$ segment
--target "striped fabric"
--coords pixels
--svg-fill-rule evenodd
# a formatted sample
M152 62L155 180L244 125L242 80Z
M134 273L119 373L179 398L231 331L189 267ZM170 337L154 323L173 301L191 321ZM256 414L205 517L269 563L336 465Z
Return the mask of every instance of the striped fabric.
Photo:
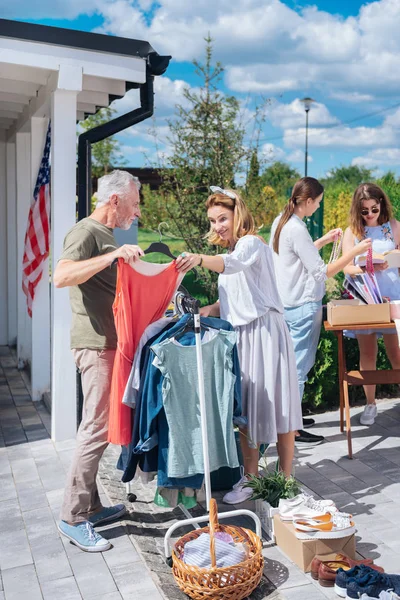
M32 201L29 213L25 241L23 261L22 288L27 298L27 308L29 316L32 317L32 306L35 293L35 289L42 276L43 264L49 254L50 220L50 162L51 128L49 123L43 155L35 187Z
M183 559L186 564L196 566L200 568L211 568L210 543L210 534L204 533L197 538L186 543L184 547L184 555ZM232 566L237 564L247 559L245 548L242 544L229 543L216 537L215 543L216 561L217 568Z

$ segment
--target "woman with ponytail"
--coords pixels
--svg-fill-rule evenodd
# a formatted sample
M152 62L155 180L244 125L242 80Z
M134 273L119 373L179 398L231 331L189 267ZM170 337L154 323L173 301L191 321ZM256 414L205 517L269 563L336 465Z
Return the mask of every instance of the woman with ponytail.
M275 219L271 231L271 245L274 251L274 261L279 293L284 306L284 314L294 345L299 386L300 399L302 399L307 376L314 364L322 321L322 300L325 293L325 280L334 276L354 260L355 256L365 253L371 246L371 239L365 239L341 256L338 260L326 265L319 254L319 250L327 244L333 242L338 233L336 228L314 242L309 233L303 219L310 217L318 210L323 196L323 186L315 178L303 177L294 185L290 199L282 214ZM295 436L296 445L305 446L322 442L324 438L299 429ZM314 424L313 419L303 419L303 428Z

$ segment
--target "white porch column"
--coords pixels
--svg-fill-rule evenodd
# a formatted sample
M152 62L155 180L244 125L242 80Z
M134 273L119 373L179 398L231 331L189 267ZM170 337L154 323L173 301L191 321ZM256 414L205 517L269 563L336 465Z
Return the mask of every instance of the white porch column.
M43 271L42 278L36 288L32 309L32 359L31 372L32 400L40 401L44 393L50 391L50 296L49 273L49 263L48 258L43 264ZM33 194L44 149L48 124L48 119L35 117L31 121L31 198Z
M6 177L6 149L5 132L0 130L0 257L4 257L0 261L0 345L6 345L8 342L8 294L7 290L8 286L7 274L7 233L6 229L7 225L7 200Z
M6 144L6 172L7 194L7 261L8 273L7 277L8 283L7 289L8 301L8 345L15 345L17 341L17 237L17 202L16 179L16 145L15 140Z
M51 203L52 226L51 231L51 260L53 270L61 254L65 234L76 223L76 128L77 92L65 88L69 85L60 72L59 87L52 95L52 111L51 184L52 188ZM74 437L76 433L76 371L70 348L70 335L71 313L68 288L56 289L53 284L51 301L52 311L52 383L51 387L52 403L52 440L59 441ZM73 76L68 78L70 84L74 85Z
M24 244L31 200L31 187L30 172L31 168L30 159L30 133L22 132L16 133L16 156L17 178L17 350L18 364L19 368L23 368L27 364L31 365L31 354L32 330L31 319L28 314L27 309L26 297L22 290L22 265L24 250Z

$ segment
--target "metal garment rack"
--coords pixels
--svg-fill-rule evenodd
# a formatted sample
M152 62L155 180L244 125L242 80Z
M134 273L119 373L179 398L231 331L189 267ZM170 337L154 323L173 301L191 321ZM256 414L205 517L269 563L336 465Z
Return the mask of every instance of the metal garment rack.
M207 415L205 399L204 374L202 355L201 330L199 308L199 301L193 297L182 294L179 303L183 308L185 313L193 314L195 339L198 380L198 387L200 406L201 429L204 467L204 481L207 513L209 513L211 494L211 485L210 468L208 444ZM209 518L208 514L200 517L188 518L177 522L170 527L167 531L164 538L164 551L167 564L172 565L171 560L171 554L170 539L175 530L186 525L194 525L199 528L198 523L207 522ZM262 537L261 522L258 516L252 511L245 509L239 509L218 514L218 520L239 516L246 516L254 520L256 533L260 538ZM128 496L134 496L130 490L130 481L126 485L126 489ZM184 514L190 516L190 513L183 507L179 505ZM136 500L136 497L132 501Z
M202 354L201 333L199 307L199 303L196 299L193 313L195 338L198 379L198 386L200 405L201 428L202 438L204 469L204 479L207 513L209 512L211 496L211 487L208 444L207 417L205 400L204 377ZM201 517L189 518L179 521L171 526L166 533L164 539L164 549L166 562L171 566L171 553L170 538L175 530L186 525L196 525L198 528L198 523L208 521L209 516L208 514ZM245 509L241 509L217 514L219 520L242 515L250 517L254 520L257 535L261 538L261 523L259 517L252 511Z

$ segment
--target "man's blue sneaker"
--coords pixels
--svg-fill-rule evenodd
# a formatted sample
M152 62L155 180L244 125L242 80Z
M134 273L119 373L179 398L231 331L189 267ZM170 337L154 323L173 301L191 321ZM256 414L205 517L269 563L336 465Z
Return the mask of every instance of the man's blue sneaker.
M344 568L339 568L336 573L335 584L334 588L336 593L341 597L345 598L347 593L347 585L349 581L353 579L362 576L367 570L368 572L369 567L361 564L362 565L357 565L347 570L342 569Z
M64 521L60 521L58 524L58 528L59 532L70 540L70 541L81 549L88 552L102 552L111 548L112 544L107 540L98 534L93 528L92 524L87 521L82 522L77 525L70 525Z
M365 573L362 577L351 580L347 585L347 598L353 600L358 600L362 594L366 594L372 598L379 598L380 592L385 591L392 590L398 594L400 590L400 575L389 575L381 573L374 571L376 572Z
M125 504L119 504L109 507L105 507L100 511L92 516L88 519L92 526L99 526L110 522L120 518L125 514L127 510Z

